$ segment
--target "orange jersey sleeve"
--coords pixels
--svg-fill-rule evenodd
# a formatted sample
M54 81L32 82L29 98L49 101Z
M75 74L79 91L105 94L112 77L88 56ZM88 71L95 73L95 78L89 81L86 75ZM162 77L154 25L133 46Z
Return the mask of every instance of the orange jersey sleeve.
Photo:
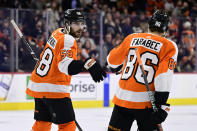
M117 66L122 64L125 60L126 59L129 48L128 45L129 47L129 41L131 41L132 36L127 36L120 45L111 50L110 54L107 56L107 61L109 66L116 68Z
M167 46L163 46L160 53L160 61L156 73L154 81L155 89L156 91L165 92L170 92L171 87L172 89L172 84L174 69L177 62L178 50L178 48L175 42L168 40L163 41L163 43Z
M62 45L61 46L59 50L60 50L60 54L59 52L57 60L59 70L63 73L66 73L64 74L68 75L68 67L70 63L74 60L77 60L77 44L75 39L70 35L65 34L64 39L64 44Z

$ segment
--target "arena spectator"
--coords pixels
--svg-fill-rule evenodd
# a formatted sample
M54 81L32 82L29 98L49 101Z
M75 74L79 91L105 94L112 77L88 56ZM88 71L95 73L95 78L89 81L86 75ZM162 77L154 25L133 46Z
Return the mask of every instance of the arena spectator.
M9 57L7 46L4 44L2 39L0 39L0 72L9 72L9 64L8 55Z
M173 16L169 28L169 34L166 34L168 38L176 42L180 51L176 71L181 72L186 72L195 70L195 43L196 39L195 37L196 27L197 5L194 0L178 0L174 1L170 0L143 0L144 2L138 0L116 1L113 6L107 4L109 1L99 0L53 0L55 1L47 0L42 0L38 2L37 0L27 0L22 4L22 0L18 0L14 2L2 0L0 7L18 8L19 15L18 24L20 28L33 47L38 50L37 54L39 55L39 51L42 50L47 38L49 37L51 31L58 27L60 27L64 24L62 20L64 16L62 12L67 8L82 8L86 12L87 30L79 42L84 46L85 41L88 40L91 45L91 49L87 54L90 56L95 54L95 57L102 56L104 60L109 50L116 46L122 41L123 37L131 33L140 32L147 32L147 25L146 23L148 18L155 9L166 9ZM10 9L0 9L0 39L3 44L6 45L7 52L4 56L1 51L1 61L5 60L5 63L9 63L11 38L10 31L10 24L9 24L11 13ZM19 42L20 48L19 54L20 58L20 62L19 67L24 71L29 71L34 68L31 58L26 49ZM100 27L101 23L101 16L103 16L103 27ZM79 50L78 54L82 54L82 46ZM30 8L33 10L20 10L25 8ZM101 28L104 34L100 35L100 30ZM103 53L99 56L98 52ZM103 35L104 41L101 40ZM5 49L3 45L1 49ZM103 49L100 51L95 49ZM28 65L25 69L25 64ZM47 19L47 13L49 22ZM26 69L30 66L30 69Z
M189 6L187 1L184 1L181 9L181 13L183 17L188 17L190 14Z
M152 14L155 7L155 0L147 0L146 5L146 14L147 16L151 16L151 14Z
M182 37L181 35L182 40L182 44L190 51L192 52L194 50L195 44L195 35L191 28L192 27L191 22L187 21L183 24L184 30L182 32Z
M171 14L174 8L174 4L172 0L166 0L165 4L165 8L164 9L170 14Z
M115 19L115 26L114 31L115 29L115 34L118 34L116 33L121 34L122 34L122 30L123 31L121 26L120 19L116 18Z
M165 1L167 0L155 0L155 4L157 9L164 9L165 5Z
M31 0L30 4L30 8L33 9L39 10L43 10L43 9L45 5L44 6L45 2L44 1L46 0Z
M113 50L114 45L113 47L112 40L112 35L113 34L109 33L105 35L104 47L105 45L107 48L107 55L109 53L112 48ZM104 56L104 58L105 58L105 57Z
M106 4L104 4L101 9L101 15L105 16L106 11L107 13L108 5Z
M91 45L91 49L93 50L96 49L96 45L93 39L91 37L90 39L89 33L90 32L86 31L82 34L84 35L80 38L80 40L83 46L87 40L89 41Z
M112 39L112 44L113 46L112 45L113 48L119 45L120 44L121 44L123 37L120 33L116 33L116 35L114 39Z
M88 40L85 40L83 45L82 48L81 52L82 60L84 60L90 57L89 54L91 51L91 44L90 40L86 39Z
M19 70L23 72L31 72L34 68L36 64L36 62L32 57L27 48L25 44L24 46L24 42L23 44L22 41L19 47L19 58L20 62L19 66ZM41 52L40 48L39 47L36 42L35 38L29 36L28 38L27 36L27 39L32 49L35 53L38 58Z
M62 0L61 6L62 4L62 9L65 10L73 8L80 8L81 6L80 0Z
M179 1L177 2L175 7L172 12L172 16L178 18L176 17L181 17L181 12L182 14L181 10L182 6L182 1L181 0L177 0Z
M114 21L112 17L112 14L108 12L105 17L104 22L104 35L108 33L113 34L111 35L115 35L115 25Z
M125 18L122 24L122 28L124 37L125 37L130 34L133 33L132 27L131 24L131 20L129 16Z
M120 19L118 20L122 19L121 16L120 11L117 10L113 13L112 14L113 19Z
M82 8L86 8L88 4L90 4L92 0L80 0L81 6Z
M100 26L99 19L100 19L99 14L90 14L88 15L87 16L87 29L89 33L91 38L94 39L96 45L100 44L98 43L99 41Z
M91 11L89 12L91 13L100 14L101 11L98 4L94 3L92 7L93 7Z
M171 18L171 22L169 26L169 38L172 39L178 39L178 37L179 27L178 29L179 21L175 18Z
M193 7L191 9L191 17L197 17L197 3L194 3Z
M47 3L46 7L46 11L48 12L49 19L48 17L49 22L48 27L50 34L52 32L59 27L58 22L60 19L59 13L57 9L57 3L55 2L51 2L53 3Z
M176 68L178 72L194 72L195 70L195 58L196 60L194 52L190 52L185 46L181 47L179 45L179 54L178 59L177 68Z
M90 57L93 58L98 59L98 53L95 48L94 50L91 46L92 46L90 40L88 39L86 39L83 46L82 47L81 54L82 58L81 56L82 60L84 60Z
M23 13L24 17L23 15L23 19L25 19L25 21L22 21L22 30L25 36L29 36L36 37L37 33L36 35L36 19L37 21L36 17L37 19L35 11L28 11L24 12L20 12ZM31 32L30 30L31 28Z

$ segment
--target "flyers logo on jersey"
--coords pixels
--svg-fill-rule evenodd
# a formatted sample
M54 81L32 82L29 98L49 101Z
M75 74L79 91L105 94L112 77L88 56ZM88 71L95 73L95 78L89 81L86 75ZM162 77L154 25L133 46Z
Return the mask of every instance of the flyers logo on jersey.
M61 60L62 60L66 57L72 58L73 56L73 52L70 50L66 50L64 49L60 51L61 56Z

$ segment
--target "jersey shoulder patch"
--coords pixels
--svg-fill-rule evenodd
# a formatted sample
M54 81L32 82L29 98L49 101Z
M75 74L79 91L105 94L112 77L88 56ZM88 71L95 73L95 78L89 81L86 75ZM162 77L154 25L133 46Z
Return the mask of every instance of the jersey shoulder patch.
M66 34L64 36L64 47L72 47L74 45L75 39L73 36Z

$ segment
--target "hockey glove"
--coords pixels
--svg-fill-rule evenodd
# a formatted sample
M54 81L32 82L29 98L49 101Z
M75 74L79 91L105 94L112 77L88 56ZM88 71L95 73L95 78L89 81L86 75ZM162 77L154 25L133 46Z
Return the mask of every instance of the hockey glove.
M167 105L161 105L158 109L158 111L152 113L151 117L151 121L155 124L160 124L165 121L165 120L168 115L168 113L170 109L169 106L170 108L170 104L165 104Z
M97 63L96 62L94 59L88 58L90 59L86 59L84 66L84 68L88 70L92 78L95 82L99 82L103 80L105 76L106 77L107 76L105 71L101 68L101 66Z

